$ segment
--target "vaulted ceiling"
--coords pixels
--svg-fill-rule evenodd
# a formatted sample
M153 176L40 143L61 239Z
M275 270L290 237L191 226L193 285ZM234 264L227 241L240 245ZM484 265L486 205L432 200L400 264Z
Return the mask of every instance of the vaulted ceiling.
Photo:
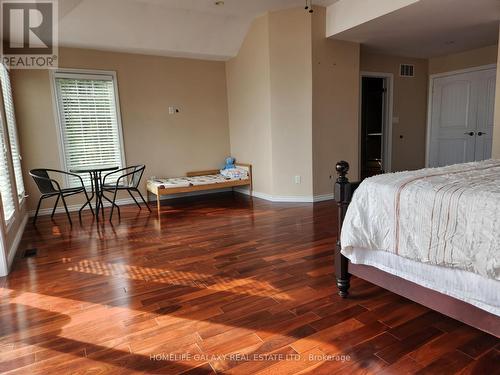
M305 5L305 0L225 0L223 5L216 5L214 0L59 0L59 24L60 46L66 46L169 56L202 58L218 60L225 60L236 55L253 19L257 16L269 11ZM315 5L329 6L338 0L312 0Z
M226 60L236 55L254 18L268 11L304 6L306 0L224 0L224 5L218 6L215 0L59 0L59 44L65 46L168 56ZM498 21L500 17L500 0L418 0L397 10L364 22L331 36L333 38L357 42L376 52L424 58L446 54L498 43ZM339 7L351 6L353 12L364 12L366 7L361 7L360 0L313 0L313 5L330 6L333 13Z

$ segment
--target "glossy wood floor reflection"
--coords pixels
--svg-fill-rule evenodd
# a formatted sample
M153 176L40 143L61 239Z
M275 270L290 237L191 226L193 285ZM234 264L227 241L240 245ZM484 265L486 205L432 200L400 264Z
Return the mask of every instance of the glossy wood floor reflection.
M334 202L314 204L275 204L228 193L178 200L163 206L162 218L131 206L122 209L122 219L97 225L88 214L71 228L63 215L41 218L36 228L29 224L20 249L38 248L38 255L33 258L17 258L10 276L1 280L0 335L0 372L12 374L103 374L140 372L158 374L197 373L260 374L336 373L425 374L492 374L498 371L500 345L497 339L358 279L353 279L352 297L344 301L337 296L333 275L333 250L336 228Z

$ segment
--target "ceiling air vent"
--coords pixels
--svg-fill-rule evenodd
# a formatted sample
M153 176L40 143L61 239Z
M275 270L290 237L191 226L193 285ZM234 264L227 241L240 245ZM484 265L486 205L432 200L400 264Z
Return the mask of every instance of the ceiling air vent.
M403 77L414 77L414 65L406 64L401 64L400 67L400 76Z

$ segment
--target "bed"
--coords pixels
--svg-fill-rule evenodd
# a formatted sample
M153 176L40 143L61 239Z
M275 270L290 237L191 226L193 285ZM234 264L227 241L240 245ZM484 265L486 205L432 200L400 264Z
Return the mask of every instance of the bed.
M477 162L409 172L402 172L372 177L360 183L350 183L347 177L349 166L344 160L336 164L336 169L339 176L335 185L335 197L338 205L339 225L339 234L335 256L335 270L339 296L348 298L350 285L350 276L354 275L444 314L494 335L500 338L500 160L488 160L483 162Z
M248 187L250 195L252 191L252 164L235 163L236 169L243 173L230 174L223 175L220 170L209 170L190 172L183 177L165 178L152 178L147 181L147 198L149 203L151 195L155 196L156 201L159 214L161 210L161 197L178 194L213 190L238 187Z

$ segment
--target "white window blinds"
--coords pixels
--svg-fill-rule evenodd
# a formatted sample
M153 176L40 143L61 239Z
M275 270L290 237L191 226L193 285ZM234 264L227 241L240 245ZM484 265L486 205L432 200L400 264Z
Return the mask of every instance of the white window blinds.
M20 202L24 197L25 193L25 189L23 181L23 176L21 164L21 156L17 132L17 128L15 116L11 85L10 81L9 72L3 64L0 64L0 83L2 88L2 92L9 139L11 153L15 177L18 198Z
M8 222L13 216L15 212L15 205L12 191L11 180L9 169L7 147L2 120L0 115L0 195L2 200L3 212L5 221Z
M117 105L115 82L113 75L106 75L62 73L58 72L54 76L62 138L65 167L68 171L72 169L93 166L114 166L123 167L123 154L122 137ZM78 183L78 179L69 179L70 186L74 186ZM82 176L87 186L91 183L88 176Z

